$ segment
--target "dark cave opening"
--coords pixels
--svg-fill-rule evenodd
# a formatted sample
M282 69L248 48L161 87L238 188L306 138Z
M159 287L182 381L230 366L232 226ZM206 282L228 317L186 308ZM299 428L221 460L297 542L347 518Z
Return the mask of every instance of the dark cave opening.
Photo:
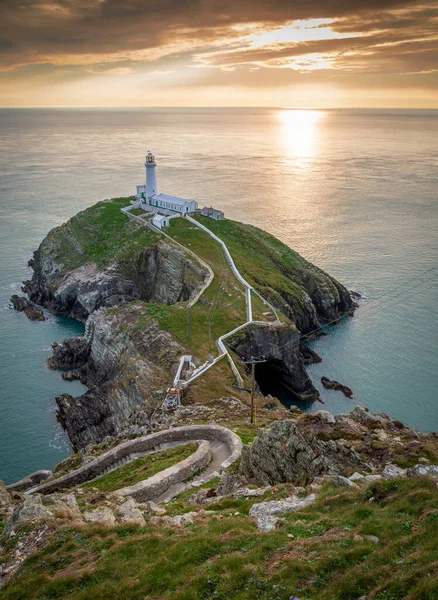
M255 379L261 393L265 396L270 395L276 397L287 409L294 405L303 408L303 401L300 401L296 395L288 388L284 382L284 377L282 371L282 362L276 359L256 364L255 369Z

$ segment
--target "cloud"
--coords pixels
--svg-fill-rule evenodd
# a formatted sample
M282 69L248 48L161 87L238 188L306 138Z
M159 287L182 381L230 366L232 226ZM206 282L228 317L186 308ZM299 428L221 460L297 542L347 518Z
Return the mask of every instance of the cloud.
M155 2L143 0L2 0L0 4L0 69L2 81L9 84L20 81L23 89L38 77L53 88L57 80L88 81L95 79L124 83L127 77L133 86L165 89L177 86L218 89L230 86L257 89L293 85L326 82L353 86L369 74L380 81L378 74L405 76L435 73L438 62L437 51L438 7L427 0L348 0L304 2L300 0L162 0ZM428 77L424 86L435 89L436 79Z

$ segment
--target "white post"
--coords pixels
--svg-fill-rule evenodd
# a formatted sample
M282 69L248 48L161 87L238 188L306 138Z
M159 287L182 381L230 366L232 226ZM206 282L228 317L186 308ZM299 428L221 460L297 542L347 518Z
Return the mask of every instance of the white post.
M146 199L148 203L151 197L157 194L156 168L156 164L154 155L149 151L146 157L145 165L146 169Z

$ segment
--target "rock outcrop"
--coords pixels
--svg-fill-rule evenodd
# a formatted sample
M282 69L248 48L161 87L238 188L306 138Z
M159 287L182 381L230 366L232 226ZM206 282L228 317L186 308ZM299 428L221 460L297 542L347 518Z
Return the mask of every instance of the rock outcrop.
M346 397L351 398L353 395L353 391L346 385L342 384L335 380L331 380L324 376L321 378L321 382L326 389L331 389L341 391Z
M271 485L284 482L289 482L299 485L310 482L314 479L328 474L333 475L345 475L348 469L362 470L369 468L354 450L349 449L334 440L324 441L310 435L303 435L297 425L290 420L273 423L269 429L261 429L251 446L244 446L242 453L241 472L252 482L263 485Z
M33 321L45 321L46 317L43 310L33 302L32 302L25 297L14 294L10 299L11 302L15 310L19 312L24 312L29 319Z
M163 398L157 396L155 389L170 386L180 356L185 351L170 334L160 329L155 319L149 316L146 305L140 302L110 310L99 309L92 314L87 323L85 338L80 339L79 348L83 349L82 358L89 351L88 361L84 371L88 390L84 395L74 398L66 393L57 398L58 409L57 418L68 433L73 448L77 450L89 444L98 443L106 436L117 434L126 423L136 407L145 406L153 409Z
M307 400L319 398L319 394L313 385L305 370L299 342L300 335L294 327L283 324L273 324L268 327L250 326L242 330L226 341L230 348L245 361L252 357L270 357L265 363L260 363L256 368L256 377L263 370L268 377L267 370L300 400Z
M48 367L52 369L67 370L77 369L83 366L88 360L90 353L90 343L83 337L65 339L62 344L53 343L52 346L53 355L47 360Z
M101 307L113 307L140 299L149 302L155 302L169 305L188 300L199 289L207 275L206 269L189 254L179 247L163 241L157 242L153 247L140 250L128 259L100 269L91 261L72 270L57 262L56 256L51 252L53 235L48 235L29 263L34 272L31 280L25 282L24 288L32 301L47 308L54 314L72 318L85 322L88 316Z

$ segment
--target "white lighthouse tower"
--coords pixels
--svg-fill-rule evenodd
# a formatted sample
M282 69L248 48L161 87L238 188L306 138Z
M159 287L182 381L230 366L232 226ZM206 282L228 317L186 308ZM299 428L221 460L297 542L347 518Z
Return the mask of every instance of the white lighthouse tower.
M145 165L146 169L146 201L149 201L153 196L157 194L156 170L156 164L154 155L149 151L146 157Z

